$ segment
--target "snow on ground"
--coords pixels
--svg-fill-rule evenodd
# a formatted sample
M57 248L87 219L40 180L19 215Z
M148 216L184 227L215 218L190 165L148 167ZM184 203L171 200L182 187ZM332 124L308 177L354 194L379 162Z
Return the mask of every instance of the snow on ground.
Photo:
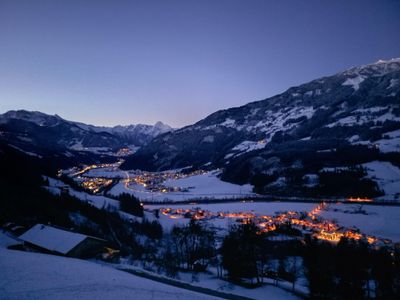
M221 279L216 276L217 272L215 268L209 268L210 273L199 273L195 275L191 272L179 272L178 275L179 281L202 287L219 291L251 298L252 299L258 299L262 300L266 299L277 300L289 300L300 299L289 292L288 292L272 285L272 281L273 280L265 278L264 282L271 284L255 288L247 288L239 286ZM280 285L290 289L292 285L285 282L279 282ZM130 269L139 269L131 265L124 264L123 267ZM296 289L300 286L297 284Z
M381 139L374 142L374 144L378 145L379 146L379 150L384 153L393 152L400 152L400 130L396 130L394 131L388 132L383 134L383 136L385 136L389 138L390 139Z
M266 137L271 137L278 131L286 131L291 129L297 125L297 122L287 122L290 120L294 120L304 116L310 119L313 115L315 111L313 107L295 107L289 110L281 110L277 112L270 111L266 111L265 117L255 125L251 125L246 127L246 131L259 131L264 132Z
M257 141L259 142L251 141L245 141L241 143L235 146L235 147L231 149L235 151L245 152L249 152L255 150L261 149L265 147L265 142L263 141Z
M383 139L375 141L374 144L378 145L380 151L384 153L393 152L400 152L400 133L399 136L389 139Z
M342 83L343 86L351 86L356 92L359 88L359 85L365 80L364 76L358 75L358 76L351 78L347 78L345 82Z
M266 285L252 289L245 288L237 285L232 284L226 281L219 279L215 277L211 277L204 274L199 274L198 282L195 284L200 286L238 295L255 299L263 300L266 299L276 300L280 299L284 300L301 299L286 291L272 285ZM267 279L264 281L272 283L272 280ZM286 285L287 288L291 288L289 287Z
M222 180L217 177L218 173L217 171L213 171L204 174L191 176L184 178L166 180L163 184L169 187L174 187L189 188L189 192L150 192L140 185L131 183L127 189L124 182L120 182L111 189L109 193L113 195L117 195L123 193L130 193L142 200L159 201L169 200L176 201L204 198L211 198L220 199L236 197L241 197L255 194L252 191L252 186L248 184L242 186L222 181Z
M82 176L89 177L97 177L112 178L116 178L121 177L119 178L124 178L126 177L125 172L118 169L115 169L107 167L108 168L99 168L91 169L83 174L82 175Z
M265 148L265 141L243 141L243 142L237 145L230 150L235 152L234 153L230 153L226 155L225 154L225 159L227 159L233 156L237 156L248 152Z
M347 227L355 226L356 227L366 234L384 238L390 239L394 242L400 242L400 207L396 206L386 206L364 205L360 208L366 212L366 214L359 213L355 213L361 205L359 204L337 204L333 205L330 205L328 211L323 211L321 214L322 217L332 220L337 220L339 225Z
M174 208L191 209L198 208L215 213L220 212L238 213L243 212L251 212L257 215L273 215L277 212L288 211L288 210L295 211L309 211L315 207L316 203L306 203L284 202L232 202L230 203L202 204L172 205L146 205L143 207L147 210L151 210L166 207ZM165 229L171 229L176 224L187 224L190 219L182 218L172 219L160 213L159 221ZM230 225L235 224L235 219L231 218L224 218L222 219L216 218L208 221L212 226L224 229L228 229Z
M246 185L238 185L222 181L222 180L217 177L218 172L209 172L204 174L192 176L180 179L174 180L168 180L164 182L165 185L172 187L177 186L185 188L195 187L189 192L191 193L201 195L220 195L224 196L246 194L252 194L252 186L248 184Z
M214 297L182 289L133 275L102 264L76 259L50 255L4 249L9 245L17 243L4 233L0 233L0 275L1 299L111 299L160 299L164 300L175 299L191 299L195 300L206 299L221 299ZM235 285L217 278L213 275L199 274L197 280L193 282L190 274L181 273L182 281L191 283L194 285L229 293L240 295L257 299L293 300L298 298L290 293L276 287L268 285L254 289L249 289Z
M20 244L21 242L21 241L11 236L4 232L0 231L0 248L5 248L12 245Z
M400 121L400 117L396 116L393 112L393 108L386 111L381 107L371 107L373 108L359 109L352 111L352 114L342 118L336 121L325 126L326 127L331 128L337 126L349 126L362 125L369 122L385 122L386 120L395 121Z
M388 162L376 161L363 164L363 167L365 167L368 173L368 177L377 182L379 186L386 193L382 198L390 200L400 196L400 169Z
M102 154L115 155L111 148L107 147L85 147L82 145L82 141L79 141L70 146L69 145L69 149L77 151L81 151L90 152L97 154Z
M91 195L87 193L77 191L71 188L69 188L69 194L72 196L76 197L81 200L93 204L95 207L100 208L110 206L118 208L119 206L119 201L103 196Z
M111 206L119 209L119 201L103 196L92 195L84 192L77 191L67 185L61 181L53 178L47 177L49 183L49 187L46 187L49 191L55 194L60 194L60 188L67 188L70 195L75 197L83 201L88 202L94 205L95 207L100 208Z
M206 299L220 299L174 287L139 277L108 267L82 260L36 253L17 251L0 248L0 275L1 299L56 299L60 300L67 299L160 299L164 300L175 299L191 299L195 300Z
M226 118L226 119L222 124L221 122L220 126L233 127L234 127L236 121L234 119Z
M37 224L20 236L20 239L42 247L59 253L66 254L84 240L88 236L78 233L76 233L41 224Z

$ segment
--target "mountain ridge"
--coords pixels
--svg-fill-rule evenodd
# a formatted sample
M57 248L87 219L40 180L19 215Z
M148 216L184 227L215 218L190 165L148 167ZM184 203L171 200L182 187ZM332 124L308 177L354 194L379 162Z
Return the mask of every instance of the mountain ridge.
M135 125L110 127L101 127L67 120L57 115L49 115L41 112L22 110L12 110L0 115L0 141L10 145L11 146L30 155L36 155L40 157L64 157L64 161L70 160L74 157L79 159L84 156L86 162L97 162L103 158L108 161L114 157L119 149L128 147L133 151L147 143L157 135L167 132L173 128L160 122L155 124L155 126L139 124Z
M400 58L348 69L331 76L322 77L289 89L282 93L266 99L256 101L237 107L217 111L193 124L155 138L127 159L121 167L125 169L142 169L150 171L156 171L193 166L193 168L224 168L223 179L239 183L257 183L260 192L267 192L269 184L281 185L278 180L282 178L291 177L287 173L297 169L301 169L315 175L326 167L361 164L370 162L372 158L377 159L387 158L389 153L398 153L400 141L396 133L400 128ZM366 153L367 159L346 159L347 148ZM312 166L311 156L316 156L319 166ZM391 161L397 163L398 157ZM375 151L374 146L380 148Z

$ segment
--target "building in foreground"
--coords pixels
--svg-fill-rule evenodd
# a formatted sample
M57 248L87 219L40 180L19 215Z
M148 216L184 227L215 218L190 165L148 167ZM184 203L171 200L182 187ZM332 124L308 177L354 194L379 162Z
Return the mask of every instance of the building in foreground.
M41 252L78 258L90 258L106 251L106 241L102 239L50 226L41 224L37 224L34 226L19 237L23 242L25 247L33 249Z

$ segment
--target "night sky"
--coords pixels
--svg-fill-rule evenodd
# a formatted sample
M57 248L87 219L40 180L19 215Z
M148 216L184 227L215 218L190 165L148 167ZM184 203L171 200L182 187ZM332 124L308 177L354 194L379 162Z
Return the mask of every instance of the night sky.
M154 123L159 120L176 127L190 124L219 109L242 105L248 102L267 98L296 85L358 65L400 56L400 0L355 1L345 0L242 1L227 0L135 1L66 0L32 1L0 0L0 113L13 109L37 110L52 114L56 113L67 119L99 125L110 125L136 123Z

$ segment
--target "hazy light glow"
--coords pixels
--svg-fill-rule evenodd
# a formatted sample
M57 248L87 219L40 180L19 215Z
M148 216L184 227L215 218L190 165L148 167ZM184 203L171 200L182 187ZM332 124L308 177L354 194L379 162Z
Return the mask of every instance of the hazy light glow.
M13 109L37 110L62 116L69 119L103 125L138 123L154 123L159 120L176 127L192 123L219 109L242 105L248 102L266 98L295 85L357 65L400 56L400 1L391 0L327 1L263 1L206 0L156 1L77 1L71 0L27 1L0 0L0 113Z

